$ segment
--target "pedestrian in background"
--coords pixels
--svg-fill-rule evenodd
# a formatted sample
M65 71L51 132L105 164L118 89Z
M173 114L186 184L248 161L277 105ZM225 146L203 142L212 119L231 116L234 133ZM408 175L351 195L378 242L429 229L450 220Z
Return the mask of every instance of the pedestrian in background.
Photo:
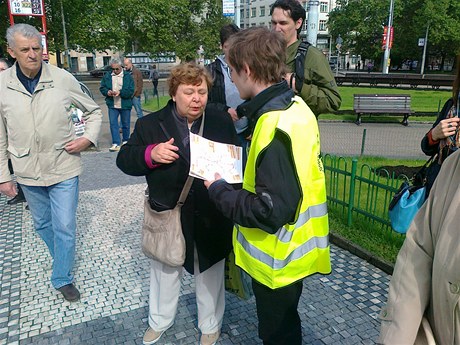
M80 152L97 142L103 115L98 105L87 95L83 92L77 80L68 72L42 61L42 35L33 27L27 24L16 24L7 28L8 53L17 60L13 67L0 74L0 192L14 198L17 192L6 163L9 153L18 183L21 185L29 206L36 231L46 244L53 259L51 282L54 288L60 291L66 300L73 302L80 298L80 294L74 283L73 271L75 255L76 229L76 213L78 201L78 190L79 176L82 170ZM85 130L83 136L77 138L71 116L73 105L82 110L85 123Z
M228 112L234 122L236 131L240 140L239 146L243 147L243 169L247 158L247 150L249 142L247 138L249 136L248 119L244 117L240 119L236 112L236 107L243 102L235 85L232 81L230 76L230 72L226 58L228 51L228 39L240 29L234 24L227 24L220 29L220 37L221 47L223 54L217 57L215 61L208 65L207 68L210 72L213 79L212 87L209 93L208 104L211 107Z
M149 80L151 80L153 84L153 96L157 95L158 97L158 90L159 74L155 64L153 64L151 69L150 71Z
M421 142L421 150L428 156L436 155L432 163L429 168L429 173L427 177L426 190L428 195L442 164L446 158L460 147L460 139L459 126L460 122L459 101L460 77L460 53L457 57L456 67L457 65L456 77L453 83L452 92L452 97L447 100L432 127L425 135Z
M317 117L323 113L331 113L339 109L341 102L341 97L336 83L328 62L322 52L314 46L307 44L307 49L303 64L303 80L299 79L300 72L296 70L296 65L297 57L300 53L301 40L299 36L306 18L306 13L302 4L296 0L277 0L271 5L270 14L272 16L271 23L272 30L280 32L284 35L287 45L286 64L289 70L285 78L292 90L301 97Z
M168 82L170 100L164 108L137 121L132 135L128 143L121 148L117 158L117 165L124 173L135 176L146 176L150 207L159 212L175 207L188 176L190 168L190 132L197 134L204 120L203 135L206 139L235 145L238 141L232 120L226 112L206 107L208 92L212 82L209 74L204 67L191 63L185 63L172 69ZM155 344L165 331L173 325L178 305L183 268L195 276L196 297L198 314L198 327L201 332L200 345L214 345L219 338L225 307L224 270L225 259L231 250L231 238L232 222L221 214L210 201L203 180L194 179L189 193L181 210L182 229L186 243L186 257L183 267L172 267L156 260L150 260L150 288L148 328L144 335L143 345Z
M21 186L17 183L17 194L11 199L7 201L8 206L9 205L13 205L19 203L25 202L26 200L23 193ZM8 60L3 58L0 58L0 73L10 68L10 64ZM13 168L10 159L8 159L8 166L10 173L10 174L14 174Z
M302 345L301 321L297 309L303 286L303 278L316 273L327 274L331 272L328 236L328 221L326 191L324 171L320 155L320 142L318 124L314 114L300 97L296 96L283 77L286 73L285 66L286 43L281 34L259 27L241 31L230 38L230 46L227 59L231 70L231 76L242 98L248 100L237 108L238 114L248 117L253 131L248 158L244 174L243 189L235 189L216 173L216 181L206 181L210 198L224 215L235 222L233 245L236 264L251 276L259 323L259 336L265 345Z
M132 104L132 99L134 92L134 82L132 76L128 73L124 73L121 63L119 59L112 59L110 62L112 72L107 72L103 77L100 86L100 92L105 96L105 100L108 107L108 112L112 141L112 145L109 149L109 151L119 151L121 146L127 142L130 136L130 123ZM122 133L122 142L120 141L119 118L121 119Z
M138 119L142 117L143 113L141 105L141 96L143 88L143 77L141 71L135 67L132 63L131 59L125 57L124 61L125 71L131 75L133 79L134 83L134 92L132 100L132 103L137 115Z

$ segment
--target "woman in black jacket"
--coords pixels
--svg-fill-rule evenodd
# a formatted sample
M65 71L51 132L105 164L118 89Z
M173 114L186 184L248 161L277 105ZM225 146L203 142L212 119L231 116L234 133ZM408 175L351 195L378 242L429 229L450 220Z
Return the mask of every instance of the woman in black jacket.
M441 165L446 158L460 147L460 135L459 131L460 127L459 108L460 69L460 54L457 57L457 70L456 77L453 84L452 97L444 105L438 117L429 132L423 137L421 144L421 148L424 153L429 156L437 155L429 169L429 173L427 176L427 195L440 169Z
M157 211L174 208L188 176L190 164L189 132L198 133L203 117L204 121L203 137L211 140L235 145L238 141L231 117L225 112L209 109L205 110L208 92L212 82L209 73L201 66L191 63L185 63L173 69L168 80L169 92L172 99L163 109L139 119L128 143L121 148L117 158L117 166L127 174L137 176L145 175L148 185L150 206ZM184 267L188 272L195 275L196 294L198 309L198 326L202 332L201 345L213 345L219 337L225 305L224 290L224 260L231 250L231 236L233 223L222 215L209 200L208 193L202 180L195 179L181 211L181 222L186 244L186 256ZM171 267L152 259L149 308L149 326L144 336L144 344L155 344L164 332L173 324L179 296L182 267Z

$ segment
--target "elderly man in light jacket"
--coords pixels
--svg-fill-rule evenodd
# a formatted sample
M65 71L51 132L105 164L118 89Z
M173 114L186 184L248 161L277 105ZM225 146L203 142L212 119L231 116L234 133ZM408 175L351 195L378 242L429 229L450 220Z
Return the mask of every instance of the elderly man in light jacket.
M398 345L427 344L460 344L460 234L459 230L460 218L460 149L445 161L427 200L415 217L409 229L403 246L399 252L389 290L388 302L379 315L382 321L378 344Z
M17 24L8 28L6 36L9 54L17 60L14 66L0 75L0 192L14 198L17 192L7 167L7 156L11 158L17 180L23 190L31 211L36 231L45 242L53 259L53 267L51 279L52 286L61 292L67 301L77 301L80 297L80 293L73 283L73 271L75 252L76 224L76 212L78 200L78 177L82 170L80 152L96 142L100 130L102 115L100 108L90 97L83 93L78 82L70 73L42 61L43 48L41 34L32 26L25 24ZM85 134L77 138L72 120L72 112L74 106L82 110L86 125Z

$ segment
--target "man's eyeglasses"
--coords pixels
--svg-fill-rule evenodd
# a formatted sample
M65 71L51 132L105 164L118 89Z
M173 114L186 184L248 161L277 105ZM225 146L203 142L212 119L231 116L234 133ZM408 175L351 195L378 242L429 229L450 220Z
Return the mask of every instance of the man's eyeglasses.
M115 68L111 68L112 72L113 71L121 70L121 67L117 67Z

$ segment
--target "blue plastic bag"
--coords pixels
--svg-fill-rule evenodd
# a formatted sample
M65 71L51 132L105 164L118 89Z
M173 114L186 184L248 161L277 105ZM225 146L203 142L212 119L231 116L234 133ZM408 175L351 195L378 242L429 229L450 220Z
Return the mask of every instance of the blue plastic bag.
M406 182L404 182L390 204L389 211L389 216L392 227L395 231L402 234L406 233L414 217L425 201L426 187L417 187L411 186Z

